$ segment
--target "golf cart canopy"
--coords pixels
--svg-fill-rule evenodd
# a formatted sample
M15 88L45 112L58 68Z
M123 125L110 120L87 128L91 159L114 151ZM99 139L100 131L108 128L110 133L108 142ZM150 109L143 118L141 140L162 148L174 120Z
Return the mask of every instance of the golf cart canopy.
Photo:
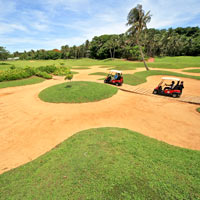
M167 77L162 77L162 80L170 80L175 81L179 81L181 80L177 78Z
M116 70L110 70L110 73L114 73L112 72L117 73L121 74L123 72Z

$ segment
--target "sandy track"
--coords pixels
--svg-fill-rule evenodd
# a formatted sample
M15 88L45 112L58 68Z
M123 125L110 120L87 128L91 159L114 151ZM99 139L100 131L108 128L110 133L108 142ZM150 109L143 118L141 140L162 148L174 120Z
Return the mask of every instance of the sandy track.
M200 150L200 117L199 113L195 112L196 106L167 99L134 94L120 91L112 97L98 102L78 104L55 104L42 102L38 97L38 93L49 86L64 82L63 78L55 77L55 80L48 80L38 84L19 87L0 89L0 174L10 169L14 168L30 161L50 150L58 144L77 132L85 129L101 127L118 127L127 128L168 143L177 146L193 149ZM106 69L96 67L86 70L79 70L79 74L75 75L74 80L86 80L93 81L102 76L88 76L88 74L98 71L106 72ZM154 85L160 77L148 77L148 85ZM192 83L192 88L195 84L194 92L198 88L197 81L189 79L188 86ZM123 87L127 87L125 84Z

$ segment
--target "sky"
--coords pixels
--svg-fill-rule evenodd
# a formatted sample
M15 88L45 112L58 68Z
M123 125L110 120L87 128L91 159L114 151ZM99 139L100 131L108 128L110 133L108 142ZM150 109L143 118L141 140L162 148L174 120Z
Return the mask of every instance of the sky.
M4 47L11 52L18 51L44 49L48 50L56 48L59 49L64 45L68 45L70 46L83 44L87 39L91 41L94 36L99 36L105 34L118 34L126 32L128 28L126 25L127 21L127 16L130 10L141 3L145 12L150 11L152 15L151 21L147 26L150 28L157 28L157 29L193 26L200 26L200 0L117 0L36 0L0 0L0 46Z

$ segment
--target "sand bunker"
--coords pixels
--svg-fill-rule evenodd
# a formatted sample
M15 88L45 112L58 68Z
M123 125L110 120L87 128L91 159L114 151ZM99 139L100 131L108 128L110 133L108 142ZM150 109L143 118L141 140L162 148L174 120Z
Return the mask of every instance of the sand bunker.
M200 114L195 111L197 106L168 99L149 96L141 95L120 91L111 98L97 102L78 104L55 104L42 102L38 97L39 92L50 86L64 82L63 78L54 77L54 79L45 81L39 84L10 88L0 89L0 174L10 169L14 168L30 161L50 150L58 144L79 131L92 128L105 127L116 127L127 128L168 143L174 145L191 149L200 150ZM85 70L79 70L79 74L75 75L74 80L80 80L95 81L102 76L88 76L89 73L98 72L106 72L107 70L96 66L91 69ZM199 81L188 79L184 79L187 86L184 92L186 93L199 94ZM153 88L158 84L160 77L148 77L148 82L143 84L144 88L147 85ZM122 87L135 87L125 85Z

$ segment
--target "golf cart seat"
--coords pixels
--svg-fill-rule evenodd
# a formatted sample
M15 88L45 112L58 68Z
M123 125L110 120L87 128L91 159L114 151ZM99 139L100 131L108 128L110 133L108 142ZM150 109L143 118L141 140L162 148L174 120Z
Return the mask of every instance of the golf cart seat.
M162 77L162 79L158 86L153 90L153 94L162 95L174 97L174 98L179 97L181 96L182 92L179 87L175 87L179 85L177 83L176 85L174 86L172 87L174 88L168 87L164 87L164 86L168 84L163 84L168 81L168 82L170 81L179 83L180 81L180 79L179 78L169 77ZM162 89L163 87L165 88L163 89Z
M123 79L122 72L117 70L110 70L109 74L108 75L104 81L104 83L115 84L113 85L121 86L123 83Z

